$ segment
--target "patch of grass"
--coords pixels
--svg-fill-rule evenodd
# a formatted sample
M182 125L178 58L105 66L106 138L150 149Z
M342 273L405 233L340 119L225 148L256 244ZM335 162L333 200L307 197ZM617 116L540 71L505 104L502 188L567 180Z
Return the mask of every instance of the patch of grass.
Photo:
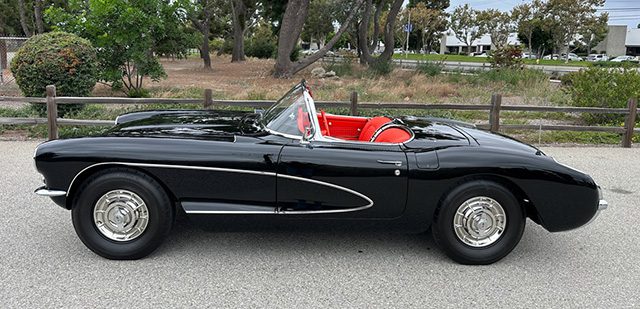
M620 144L621 140L621 135L616 133L600 132L584 132L562 131L542 131L541 133L533 131L525 132L519 131L521 132L505 132L509 134L516 136L524 142L540 144L566 143L585 144Z
M442 63L443 62L439 62L427 61L426 62L422 62L418 63L416 70L418 72L427 76L431 76L432 77L441 74L444 67Z
M393 59L403 60L405 59L409 60L428 61L439 61L462 62L484 63L488 63L490 59L483 57L474 57L466 55L455 55L451 54L447 55L442 55L438 54L436 55L410 54L406 55L402 54L394 54ZM588 67L593 66L593 63L585 61L577 62L572 62L566 63L560 60L538 60L524 59L524 63L528 65L564 66Z
M377 61L369 65L368 70L369 74L374 77L386 76L390 74L395 68L395 64L391 61Z

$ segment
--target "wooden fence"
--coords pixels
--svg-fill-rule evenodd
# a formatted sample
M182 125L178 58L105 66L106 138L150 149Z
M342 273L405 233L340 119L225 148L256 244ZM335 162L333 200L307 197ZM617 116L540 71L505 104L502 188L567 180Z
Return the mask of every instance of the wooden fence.
M323 108L349 108L351 115L358 115L359 109L403 109L426 110L485 110L489 112L488 123L476 126L496 132L503 130L538 130L607 132L622 134L622 147L631 147L634 133L640 133L640 129L635 128L635 120L637 116L637 99L629 99L627 108L568 107L548 106L502 105L502 97L499 93L492 95L490 103L485 105L396 103L379 102L375 103L358 102L358 93L352 91L350 101L316 101L316 107ZM62 104L183 104L202 104L203 108L208 109L218 106L235 106L261 108L266 108L272 105L275 101L267 100L222 100L212 99L212 89L204 89L203 98L180 99L158 98L87 97L57 97L55 86L46 86L46 98L22 97L0 97L0 101L25 102L47 105L47 118L0 118L0 125L35 124L47 124L49 140L58 139L58 125L113 125L113 120L85 120L58 118L58 112L57 105ZM513 124L500 124L500 111L547 112L608 114L617 114L626 115L624 127L598 126Z

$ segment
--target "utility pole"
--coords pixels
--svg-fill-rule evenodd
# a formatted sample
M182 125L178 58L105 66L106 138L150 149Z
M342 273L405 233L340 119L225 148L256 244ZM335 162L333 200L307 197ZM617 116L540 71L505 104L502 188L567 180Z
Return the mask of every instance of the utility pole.
M407 33L406 38L405 57L406 58L408 57L409 39L411 29L412 31L411 20L411 12L409 9L408 18L408 22L406 26L406 31Z

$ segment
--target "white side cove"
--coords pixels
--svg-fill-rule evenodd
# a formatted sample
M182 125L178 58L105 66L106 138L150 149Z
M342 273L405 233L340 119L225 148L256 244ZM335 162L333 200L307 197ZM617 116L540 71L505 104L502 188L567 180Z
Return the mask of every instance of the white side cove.
M104 165L117 165L141 167L148 167L211 171L249 174L267 176L273 176L316 184L325 186L344 191L357 196L365 200L368 204L355 208L328 210L312 210L290 211L223 211L214 211L198 210L190 211L184 210L188 214L318 214L339 213L352 212L364 210L372 207L375 203L367 196L354 190L330 183L312 179L289 175L279 174L272 172L225 168L197 166L142 163L118 162L101 162L89 166L80 171L72 180L66 193L67 197L77 178L86 171L94 167Z

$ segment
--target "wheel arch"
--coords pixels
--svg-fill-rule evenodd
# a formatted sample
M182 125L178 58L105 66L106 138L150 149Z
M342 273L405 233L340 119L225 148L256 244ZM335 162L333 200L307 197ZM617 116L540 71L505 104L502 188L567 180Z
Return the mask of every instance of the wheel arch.
M439 200L438 205L434 214L434 218L437 217L438 212L441 207L444 200L454 189L463 184L474 181L487 181L494 182L504 187L514 195L518 201L526 216L533 220L535 223L541 224L540 217L536 208L527 194L521 187L510 179L501 175L493 174L472 174L464 177L457 181L445 191L443 193Z
M65 208L70 210L72 207L74 196L85 181L93 175L102 171L115 168L135 171L144 174L159 183L168 196L175 204L178 200L173 191L160 179L153 174L140 167L116 163L98 163L86 167L75 175L70 184L67 191L67 197L65 203Z

